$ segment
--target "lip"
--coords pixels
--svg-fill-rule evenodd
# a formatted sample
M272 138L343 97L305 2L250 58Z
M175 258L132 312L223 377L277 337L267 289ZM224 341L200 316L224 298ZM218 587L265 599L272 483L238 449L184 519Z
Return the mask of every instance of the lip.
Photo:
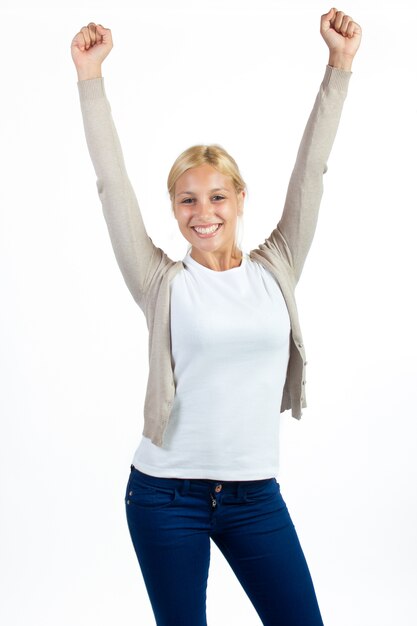
M211 224L206 224L202 225L200 224L191 227L192 228L194 233L200 238L211 238L217 235L218 232L220 231L223 224L221 223L209 223ZM207 228L214 225L218 225L219 227L212 233L198 233L195 229L196 226L198 227Z

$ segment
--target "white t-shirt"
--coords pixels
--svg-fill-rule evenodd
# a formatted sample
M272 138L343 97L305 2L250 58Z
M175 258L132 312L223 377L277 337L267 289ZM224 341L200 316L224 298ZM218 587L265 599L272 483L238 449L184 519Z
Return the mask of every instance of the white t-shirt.
M176 390L174 405L164 438L163 448L155 445L143 435L132 462L134 466L145 473L160 477L201 478L220 480L254 480L278 476L280 409L289 356L290 322L286 305L278 284L267 270L244 253L240 266L224 271L214 271L197 262L187 253L184 259L185 269L176 275L171 284L170 322L171 326L171 344Z

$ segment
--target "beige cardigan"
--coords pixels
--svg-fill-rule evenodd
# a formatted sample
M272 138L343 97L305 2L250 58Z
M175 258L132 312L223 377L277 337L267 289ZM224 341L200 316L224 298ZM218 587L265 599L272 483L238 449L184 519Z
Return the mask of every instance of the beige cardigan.
M114 252L126 284L136 302L145 314L149 332L149 373L144 408L144 422L143 435L150 438L155 445L162 446L164 433L171 413L175 391L170 344L170 283L177 272L184 270L183 261L172 261L160 248L156 247L146 232L136 197L126 171L121 147L105 91L103 78L95 78L77 82L87 145L97 178L96 184ZM300 419L306 403L305 386L305 351L299 323L294 291L314 236L323 189L323 175L327 170L327 162L335 137L352 72L326 66L324 77L304 132L290 180L282 216L276 227L262 245L250 251L250 257L271 272L281 289L288 308L291 324L290 356L280 412L291 408L293 417Z

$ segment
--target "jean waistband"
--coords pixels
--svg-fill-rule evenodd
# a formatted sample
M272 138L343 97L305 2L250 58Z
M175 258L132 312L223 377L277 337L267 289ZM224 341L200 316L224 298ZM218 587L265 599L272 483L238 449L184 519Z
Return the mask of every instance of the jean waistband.
M253 480L231 481L227 481L211 479L189 478L159 477L147 474L139 470L131 463L130 470L139 476L143 482L151 486L157 486L174 487L184 491L193 490L204 491L209 490L221 485L222 492L233 493L239 494L244 492L252 486L261 486L272 480L275 480L275 477Z

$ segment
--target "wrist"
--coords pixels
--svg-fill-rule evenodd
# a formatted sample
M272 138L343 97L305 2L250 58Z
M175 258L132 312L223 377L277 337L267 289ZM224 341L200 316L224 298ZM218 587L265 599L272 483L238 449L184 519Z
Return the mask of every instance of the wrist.
M328 65L329 65L337 69L341 69L347 71L351 71L353 60L352 56L340 53L334 53L330 52L329 59Z
M81 68L77 68L77 72L78 78L79 81L92 79L97 78L102 78L101 66L96 66L98 67Z

